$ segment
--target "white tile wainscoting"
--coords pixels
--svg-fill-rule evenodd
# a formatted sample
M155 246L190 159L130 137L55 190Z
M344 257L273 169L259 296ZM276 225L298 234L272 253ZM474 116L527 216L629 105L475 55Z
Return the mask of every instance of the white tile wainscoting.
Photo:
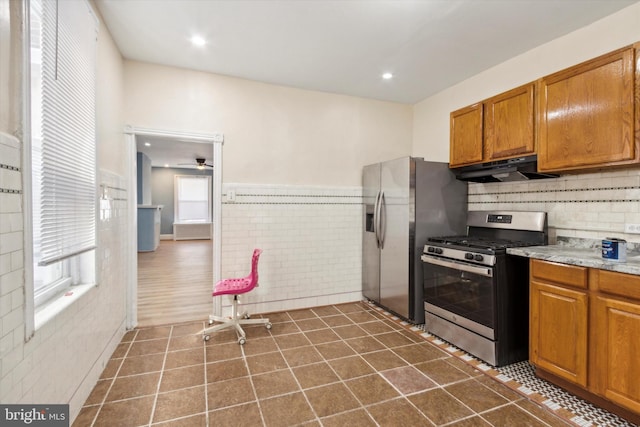
M15 401L12 392L17 385L22 391L22 382L29 370L22 366L24 341L24 266L23 243L22 185L20 142L13 136L0 132L0 323L0 401L8 403Z
M98 284L36 331L32 337L25 337L24 252L22 199L24 195L21 187L16 186L22 182L20 158L21 145L19 141L0 133L0 157L4 166L1 170L20 177L15 179L3 172L0 188L0 296L0 400L4 403L70 403L70 414L73 419L87 397L124 332L126 269L126 240L121 237L127 233L126 226L127 193L122 177L101 170L99 181L108 188L102 187L98 224L97 274Z
M318 187L271 185L225 184L223 188L222 249L222 278L248 275L251 253L254 248L260 248L264 250L259 263L260 286L242 298L242 304L246 304L249 312L270 312L361 300L362 189L358 187ZM228 312L231 301L224 301L222 310ZM234 196L228 197L229 191Z
M242 298L250 312L267 312L354 301L361 298L362 187L318 187L227 183L223 187L222 262L222 278L247 275L250 255L255 246L264 249L260 264L260 287ZM635 168L617 171L570 175L548 179L503 183L469 184L468 210L528 210L548 212L550 243L554 243L559 236L595 239L612 236L627 238L629 242L640 241L640 235L624 234L625 223L640 223L640 171ZM228 311L230 304L225 300L223 309ZM228 201L229 190L233 197Z
M570 175L566 175L556 178L526 181L482 184L476 183L469 184L469 210L487 210L491 209L544 211L548 213L550 244L555 243L558 236L573 237L591 239L601 239L605 237L621 237L630 242L640 241L640 234L625 234L625 223L640 224L640 169L627 169L617 171Z

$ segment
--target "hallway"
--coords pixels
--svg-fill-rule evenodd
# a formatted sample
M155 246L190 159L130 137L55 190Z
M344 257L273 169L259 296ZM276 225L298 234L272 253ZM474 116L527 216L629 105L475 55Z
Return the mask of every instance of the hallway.
M181 241L161 240L157 250L152 252L138 252L138 326L143 327L207 319L212 310L213 266L212 257L213 245L211 240L187 240Z

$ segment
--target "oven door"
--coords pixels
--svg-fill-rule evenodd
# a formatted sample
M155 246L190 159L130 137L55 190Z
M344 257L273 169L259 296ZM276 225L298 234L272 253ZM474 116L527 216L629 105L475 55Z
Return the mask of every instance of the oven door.
M474 332L493 340L495 339L496 307L496 289L492 267L471 264L424 254L421 258L423 262L424 276L424 288L425 310Z

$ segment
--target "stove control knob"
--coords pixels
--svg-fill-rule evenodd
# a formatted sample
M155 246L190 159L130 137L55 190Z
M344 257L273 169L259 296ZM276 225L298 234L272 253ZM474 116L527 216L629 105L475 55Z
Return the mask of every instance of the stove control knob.
M483 256L478 254L477 254L474 256L474 260L478 261L482 261L483 260Z
M474 255L471 253L466 253L465 255L465 259L472 260L474 259Z
M435 252L435 248L433 247L428 247L427 252L431 253Z
M443 252L444 251L440 248L435 248L435 253L438 254L442 254Z

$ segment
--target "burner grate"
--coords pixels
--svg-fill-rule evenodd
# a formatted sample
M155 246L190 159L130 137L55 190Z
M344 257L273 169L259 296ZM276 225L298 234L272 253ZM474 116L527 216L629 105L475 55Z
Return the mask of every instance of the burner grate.
M497 250L515 247L530 246L534 244L534 243L523 241L518 241L502 239L494 239L470 236L446 236L442 237L433 237L428 239L429 242L442 244L443 245L454 245L462 247L482 249L488 249Z

